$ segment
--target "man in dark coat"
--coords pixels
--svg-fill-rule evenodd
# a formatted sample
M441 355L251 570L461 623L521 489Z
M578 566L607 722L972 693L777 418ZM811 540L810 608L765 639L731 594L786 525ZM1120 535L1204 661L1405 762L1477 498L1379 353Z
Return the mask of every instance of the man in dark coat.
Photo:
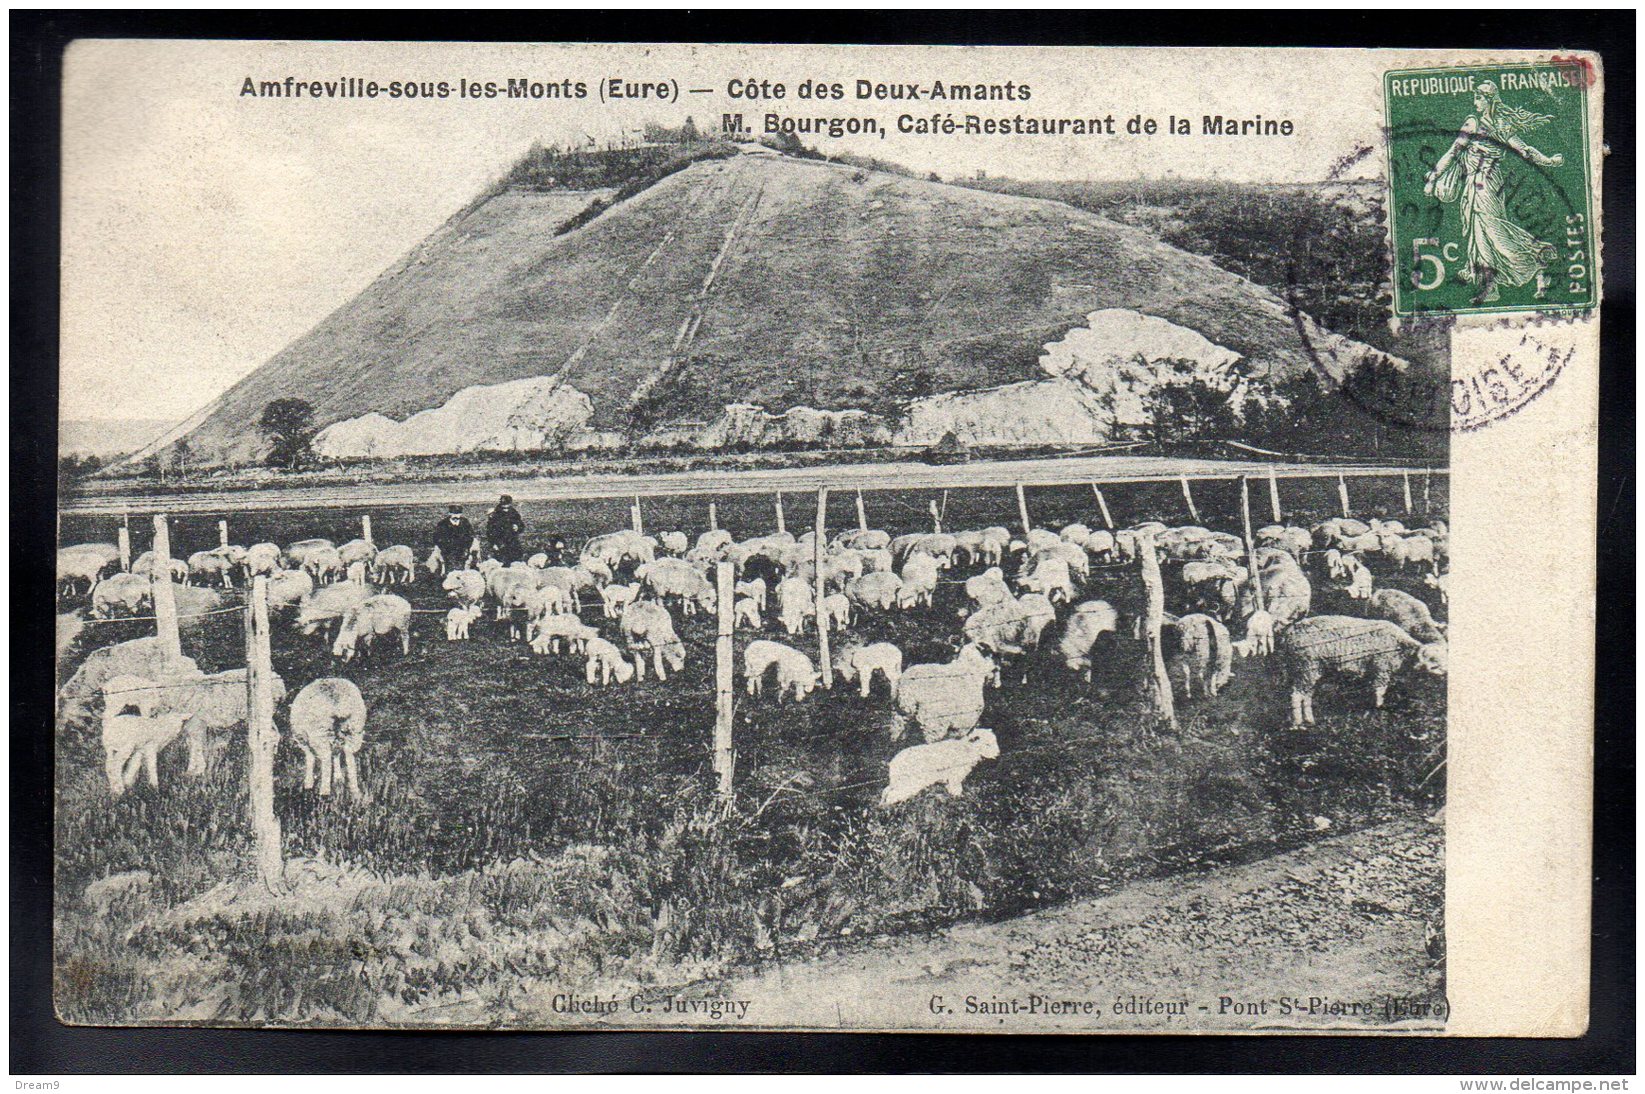
M432 537L434 544L439 550L446 567L453 570L462 568L467 565L476 537L472 524L463 514L460 506L453 505L448 508L448 515L433 526Z
M520 537L525 528L525 524L510 495L503 494L487 520L486 536L492 555L506 565L520 559Z

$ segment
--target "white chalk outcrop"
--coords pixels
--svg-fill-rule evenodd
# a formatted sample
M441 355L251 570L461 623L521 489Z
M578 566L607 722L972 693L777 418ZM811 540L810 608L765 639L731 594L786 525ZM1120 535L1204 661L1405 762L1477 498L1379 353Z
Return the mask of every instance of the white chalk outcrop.
M979 391L944 393L911 402L895 443L902 445L934 444L950 432L967 444L1082 444L1104 441L1110 434L1112 418L1095 394L1081 382L1065 379L1027 381Z
M697 436L696 443L699 448L719 449L737 445L760 447L788 443L824 444L841 447L856 447L886 443L892 432L882 417L860 409L820 410L804 406L795 406L780 414L773 414L756 404L727 404L721 415Z
M1244 383L1233 368L1241 360L1239 353L1214 343L1197 332L1162 319L1126 309L1105 309L1089 313L1086 325L1072 329L1060 340L1047 344L1038 364L1050 375L1076 381L1111 406L1111 420L1126 425L1144 423L1149 419L1142 400L1149 390L1172 379L1170 362L1187 362L1191 367L1191 376L1219 390L1234 391L1237 405Z
M552 377L536 377L493 385L475 385L456 392L444 405L413 414L401 423L376 412L332 424L319 432L314 441L314 451L326 458L392 457L486 451L535 450L567 446L582 433L593 415L593 403L585 393Z

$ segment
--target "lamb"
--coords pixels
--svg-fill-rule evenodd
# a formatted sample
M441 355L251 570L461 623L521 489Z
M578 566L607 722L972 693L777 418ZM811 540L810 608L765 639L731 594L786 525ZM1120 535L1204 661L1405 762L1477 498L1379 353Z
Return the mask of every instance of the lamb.
M1395 675L1414 662L1418 668L1437 676L1446 675L1447 653L1444 643L1421 644L1392 622L1344 616L1314 616L1294 624L1281 638L1279 646L1291 688L1291 722L1294 727L1314 723L1313 698L1318 681L1330 671L1365 679L1371 684L1375 707L1381 709L1387 688Z
M446 616L446 636L448 641L467 641L470 637L470 627L483 614L481 609L477 604L449 609Z
M656 602L640 601L627 606L621 618L621 625L629 650L633 656L636 673L639 679L644 680L645 663L643 655L648 649L652 654L655 671L659 680L666 680L665 663L677 672L683 669L686 659L685 647L678 637L667 609Z
M321 634L329 645L345 612L365 601L373 592L367 587L349 582L320 588L300 602L294 626L305 635Z
M215 581L230 589L234 588L232 577L233 564L228 556L218 550L195 553L188 558L188 579L186 583L191 584L197 581L201 584L208 585Z
M1167 652L1167 669L1180 671L1185 698L1193 698L1196 682L1201 694L1215 697L1231 678L1233 650L1229 633L1221 621L1205 614L1189 614L1164 627L1175 635L1175 648Z
M346 678L319 678L305 686L292 701L289 712L290 738L304 754L304 790L314 790L318 767L320 797L331 796L334 770L340 770L349 794L361 796L357 756L364 742L367 707L357 686Z
M1265 656L1273 653L1276 628L1276 619L1269 611L1263 610L1253 612L1245 621L1246 632L1243 638L1233 643L1235 653L1242 657Z
M816 609L814 594L810 584L798 578L785 578L776 589L779 606L779 618L790 637L803 633L807 619L815 619Z
M358 655L363 657L377 639L398 635L403 655L410 654L412 609L410 603L400 596L392 594L380 594L367 598L344 612L332 653L346 662Z
M1383 541L1383 554L1394 563L1402 573L1409 563L1424 565L1437 573L1438 567L1435 541L1425 536L1413 535L1408 537L1388 536Z
M619 684L629 683L635 676L635 667L627 662L617 646L596 635L585 642L585 677L588 684L594 685L598 679L599 686L607 686L614 677Z
M479 603L486 593L486 583L484 577L477 570L453 570L445 576L442 586L448 597L462 607L468 607Z
M956 731L965 732L975 728L983 712L985 687L990 680L998 684L998 667L976 644L967 644L961 648L953 661L945 664L918 664L905 669L899 682L897 701L900 714L893 722L891 740L899 740L906 732L907 720L903 715L912 717L920 727L927 743L939 740Z
M1435 622L1427 605L1415 597L1396 589L1385 588L1375 592L1369 597L1366 608L1368 618L1392 622L1418 641L1424 643L1442 642L1446 640L1444 625Z
M873 675L877 672L885 677L892 700L897 698L903 665L903 655L895 645L886 641L867 645L851 645L841 650L834 667L840 678L847 682L858 680L862 698L869 697Z
M325 584L339 580L346 570L338 549L327 547L315 549L306 553L302 568L311 574L317 585Z
M993 604L976 612L967 619L963 629L966 640L985 651L1005 656L1019 656L1037 648L1044 629L1055 620L1055 611L1048 598L1038 594L1026 594L1022 597Z
M902 586L899 596L899 604L903 606L923 605L929 608L940 576L940 568L937 561L932 555L914 554L904 563L901 574Z
M1094 600L1081 603L1073 609L1059 643L1059 652L1069 670L1082 673L1087 683L1092 679L1093 667L1092 653L1102 634L1117 633L1119 622L1118 611L1106 601Z
M430 552L424 564L424 568L434 577L442 577L446 570L446 561L440 548L436 545Z
M150 579L136 574L116 574L97 583L91 590L91 609L94 618L105 619L138 616L152 614L152 596Z
M604 618L618 618L625 607L637 600L642 588L639 582L625 585L609 585L600 589Z
M185 716L179 713L164 713L151 716L122 714L105 715L102 725L102 739L105 755L105 767L111 795L117 798L136 782L141 772L147 771L149 785L158 790L157 753L182 732Z
M242 566L248 579L259 575L270 576L281 570L281 552L277 543L263 542L254 545L247 550Z
M596 630L582 623L575 615L563 614L546 616L531 623L527 636L533 651L539 654L559 653L562 643L566 644L572 652L585 652L589 641L599 636Z
M851 600L843 593L831 593L824 597L820 606L819 617L827 628L845 631L851 624Z
M1373 587L1373 579L1371 573L1356 554L1344 554L1343 565L1347 579L1346 592L1349 597L1355 599L1368 599L1371 595Z
M171 675L199 675L200 671L195 661L187 656L171 662L167 650L158 637L148 637L118 643L93 650L61 689L58 721L64 724L85 724L97 714L95 703L102 699L104 682L117 676L130 675L154 680Z
M409 546L395 545L384 549L376 554L372 567L372 580L379 585L410 584L415 582L417 566L413 551Z
M507 589L502 607L510 620L510 637L516 639L524 636L529 639L530 631L547 618L563 615L571 619L576 619L570 612L570 605L565 591L557 586L536 587L529 584L517 584ZM520 616L524 612L524 629Z
M684 615L694 615L699 608L706 612L713 612L718 604L716 590L702 575L682 559L666 558L638 566L634 576L659 600L679 598Z
M1032 572L1017 579L1018 586L1031 592L1043 594L1053 601L1071 602L1074 597L1074 586L1067 562L1061 558L1049 557L1038 561Z
M685 533L678 531L665 531L658 536L661 549L673 556L682 556L688 548L689 542Z
M776 667L777 696L780 701L785 690L791 690L795 701L800 701L817 687L819 680L818 672L809 658L802 652L781 643L760 639L750 643L744 653L744 670L749 696L762 695L765 676L772 667Z
M995 604L1009 602L1015 599L1003 577L1003 571L998 567L990 567L981 574L966 579L964 588L967 595L980 609Z
M102 576L112 570L119 564L119 548L112 544L100 543L88 543L58 548L57 559L56 580L69 595L75 592L77 583L85 582L88 593Z
M338 548L338 555L345 569L357 562L363 562L369 566L374 562L378 553L378 549L371 541L364 539L355 539L345 543Z
M733 623L734 627L746 627L757 630L763 628L763 620L756 602L751 597L741 597L734 602Z
M846 595L861 607L889 610L900 604L903 582L899 576L890 572L873 572L847 582Z
M965 737L911 746L902 750L890 761L888 784L880 798L880 808L887 808L913 798L929 786L944 784L951 798L961 796L965 779L981 760L999 758L999 746L994 733L987 729L975 729Z
M266 583L268 602L271 609L295 606L315 592L315 585L311 575L302 570L279 571L268 579Z
M133 563L129 572L132 574L152 579L159 568L159 557L153 550L141 553ZM188 565L185 559L170 558L168 568L172 580L179 582L187 581L188 576Z
M1424 579L1424 584L1437 590L1442 604L1448 604L1448 573L1442 574L1428 574Z
M759 577L748 581L740 581L735 584L734 590L736 597L746 597L752 599L757 606L759 612L763 614L767 610L768 596L768 590L766 582Z
M206 769L205 747L207 731L226 731L244 724L248 718L247 701L247 669L242 668L222 671L214 674L186 673L161 676L160 709L184 714L188 745L188 774L203 775ZM272 700L277 704L285 700L287 692L283 679L277 673L271 675Z

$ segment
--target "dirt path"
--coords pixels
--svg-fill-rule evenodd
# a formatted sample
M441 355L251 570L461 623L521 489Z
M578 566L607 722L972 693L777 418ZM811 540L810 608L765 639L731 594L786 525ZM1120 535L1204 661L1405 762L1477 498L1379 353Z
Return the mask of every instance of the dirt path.
M751 999L748 1024L827 1028L932 1029L1009 1032L1100 1029L1163 1032L1212 1029L1435 1028L1443 1023L1442 950L1443 867L1441 826L1415 817L1321 842L1260 862L1129 886L1116 894L1002 923L955 927L932 936L890 939L836 955L770 969L720 986L702 998ZM1387 1014L1388 997L1431 1008L1429 1014Z

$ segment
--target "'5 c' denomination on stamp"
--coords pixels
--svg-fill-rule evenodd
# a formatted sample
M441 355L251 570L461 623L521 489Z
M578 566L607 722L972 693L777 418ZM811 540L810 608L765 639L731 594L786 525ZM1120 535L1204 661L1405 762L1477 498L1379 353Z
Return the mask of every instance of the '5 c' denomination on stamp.
M1580 60L1391 71L1384 76L1394 274L1394 310L1399 316L1508 312L1567 312L1591 309L1598 297L1590 191L1587 102L1593 69Z

